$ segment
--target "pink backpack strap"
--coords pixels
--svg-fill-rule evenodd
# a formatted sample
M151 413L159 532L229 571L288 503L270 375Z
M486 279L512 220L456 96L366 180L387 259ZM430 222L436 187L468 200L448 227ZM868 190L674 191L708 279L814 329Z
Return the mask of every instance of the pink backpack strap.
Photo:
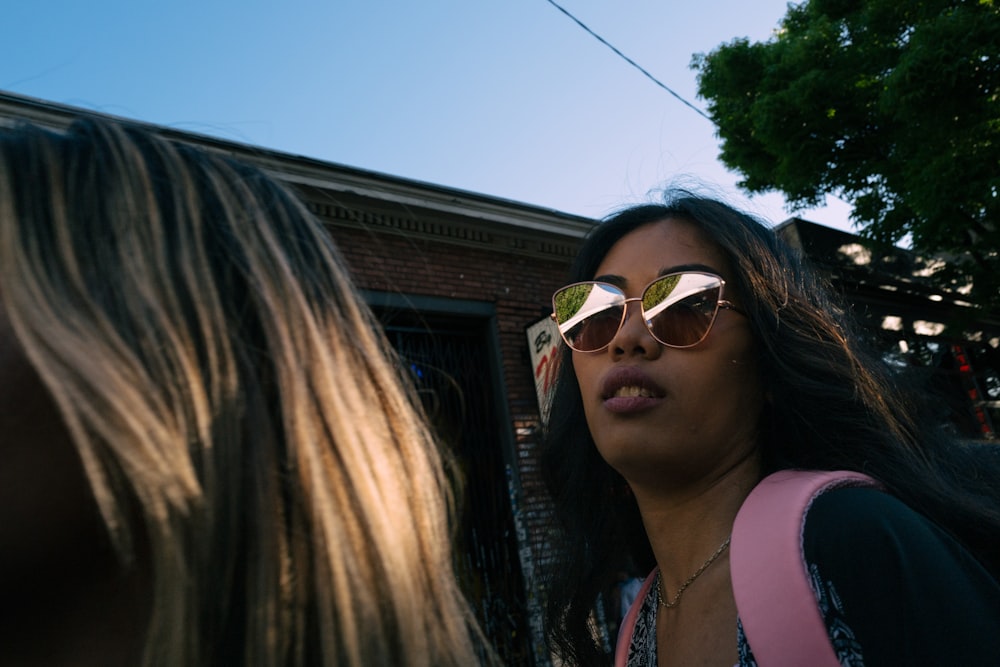
M745 635L756 660L761 667L840 667L810 583L803 550L803 537L806 513L814 499L827 490L848 486L879 486L875 480L863 474L847 471L822 472L786 470L769 475L757 485L744 502L735 519L730 549L730 567L735 600Z
M616 645L614 667L626 667L629 648L634 631L639 612L658 574L658 567L654 569L645 580L620 625Z

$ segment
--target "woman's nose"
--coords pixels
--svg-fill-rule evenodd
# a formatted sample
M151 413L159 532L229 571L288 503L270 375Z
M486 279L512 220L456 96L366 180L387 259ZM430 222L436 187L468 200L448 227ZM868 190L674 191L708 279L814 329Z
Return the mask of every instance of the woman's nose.
M625 319L608 348L614 356L627 356L640 355L646 357L658 356L663 346L652 336L645 323L640 299L628 300L625 306Z

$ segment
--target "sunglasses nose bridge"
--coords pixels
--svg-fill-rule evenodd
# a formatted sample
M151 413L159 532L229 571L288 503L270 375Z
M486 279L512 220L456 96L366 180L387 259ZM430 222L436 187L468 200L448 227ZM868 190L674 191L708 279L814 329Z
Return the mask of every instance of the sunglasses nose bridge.
M630 298L626 298L621 301L621 304L626 307L628 303L635 302L642 302L642 297L632 297Z
M625 320L627 320L629 316L629 303L640 303L639 311L640 315L643 315L642 306L641 308L642 297L633 297L631 298L627 298L621 301L621 306L624 311L623 325Z
M626 326L631 317L629 305L633 303L639 304L638 309L638 313L640 317L640 322L642 326L648 330L648 327L645 321L645 314L642 307L643 297L632 297L624 299L620 302L620 306L623 310L622 319L619 325L618 330L615 335L617 336Z

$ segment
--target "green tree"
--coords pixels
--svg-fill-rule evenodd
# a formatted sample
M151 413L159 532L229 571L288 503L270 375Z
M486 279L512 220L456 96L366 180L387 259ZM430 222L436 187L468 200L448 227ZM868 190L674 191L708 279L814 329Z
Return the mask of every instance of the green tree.
M758 44L740 38L694 58L692 66L698 73L699 89L722 141L722 162L742 175L741 186L753 193L781 191L795 208L818 204L829 193L854 205L852 219L866 237L893 244L910 234L915 251L953 255L948 267L936 277L946 286L973 285L971 300L991 310L1000 307L1000 8L997 0L807 0L790 8L773 38Z

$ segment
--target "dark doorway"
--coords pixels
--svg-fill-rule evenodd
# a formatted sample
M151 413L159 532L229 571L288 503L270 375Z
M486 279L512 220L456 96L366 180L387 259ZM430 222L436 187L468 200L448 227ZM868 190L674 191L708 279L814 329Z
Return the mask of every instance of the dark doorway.
M429 417L440 439L450 447L458 462L464 490L461 505L456 568L482 626L506 665L534 665L529 638L524 586L509 499L501 410L501 403L490 317L448 314L375 306L375 312L384 326L387 337L408 368Z

